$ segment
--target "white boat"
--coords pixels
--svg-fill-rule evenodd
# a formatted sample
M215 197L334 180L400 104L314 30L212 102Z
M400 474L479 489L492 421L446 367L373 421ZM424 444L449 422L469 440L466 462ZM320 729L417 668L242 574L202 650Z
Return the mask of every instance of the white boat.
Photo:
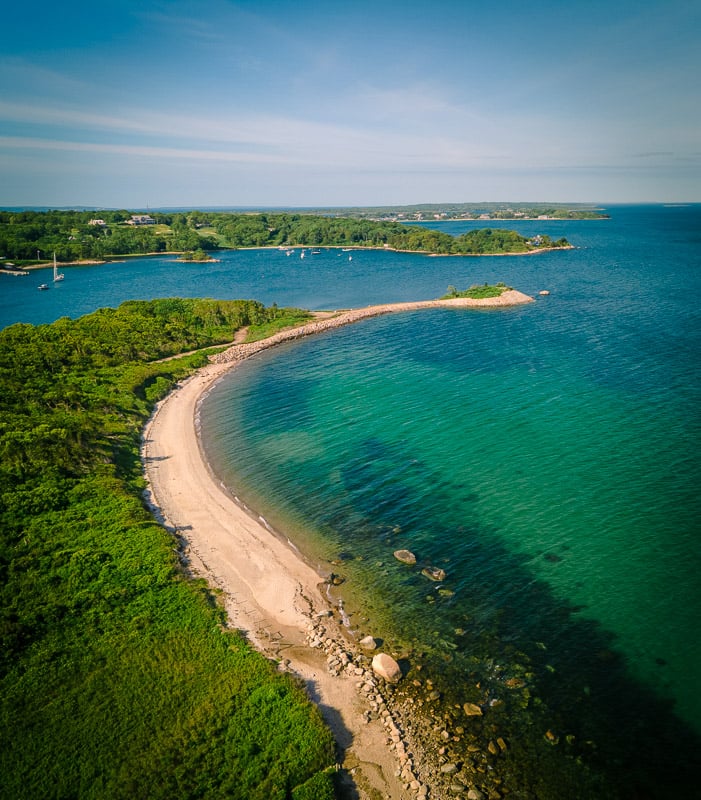
M38 287L39 290L45 290L49 289L49 285L45 283L41 284Z
M64 280L64 274L58 272L57 267L56 256L54 252L53 275L53 281L56 282Z

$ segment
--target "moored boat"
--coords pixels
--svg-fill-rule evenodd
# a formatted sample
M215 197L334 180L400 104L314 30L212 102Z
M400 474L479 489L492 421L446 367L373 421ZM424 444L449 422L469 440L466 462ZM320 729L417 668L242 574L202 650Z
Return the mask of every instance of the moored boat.
M58 272L57 267L56 255L54 252L53 275L53 281L56 282L64 280L64 274Z

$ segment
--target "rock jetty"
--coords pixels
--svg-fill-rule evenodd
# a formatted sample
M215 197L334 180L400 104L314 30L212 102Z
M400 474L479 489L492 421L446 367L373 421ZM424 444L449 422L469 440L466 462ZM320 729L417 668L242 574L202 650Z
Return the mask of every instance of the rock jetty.
M210 359L214 363L230 363L244 360L257 353L281 343L304 337L380 315L421 309L446 307L450 308L461 307L469 308L506 307L534 302L533 298L516 290L507 290L497 297L480 299L460 298L377 305L343 311L330 315L322 314L315 320L298 327L283 330L263 340L249 343L235 344Z

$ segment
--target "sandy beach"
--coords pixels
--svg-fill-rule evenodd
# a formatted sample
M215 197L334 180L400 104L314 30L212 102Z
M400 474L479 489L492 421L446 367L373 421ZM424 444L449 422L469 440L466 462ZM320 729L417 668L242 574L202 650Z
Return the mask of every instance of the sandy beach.
M371 655L347 637L338 609L331 607L326 594L326 577L311 567L285 538L268 528L263 519L242 505L212 474L203 456L198 433L198 406L210 386L236 364L273 345L382 314L437 307L503 307L533 302L533 298L511 289L499 297L482 300L453 299L375 306L347 311L319 313L314 321L253 344L234 344L170 393L157 407L143 433L142 458L148 484L146 499L156 516L180 541L183 562L191 574L205 578L213 588L220 590L231 627L241 629L258 649L301 678L335 734L339 747L339 762L357 797L394 799L428 796L431 782L413 756L410 744L391 708L391 691L370 667Z

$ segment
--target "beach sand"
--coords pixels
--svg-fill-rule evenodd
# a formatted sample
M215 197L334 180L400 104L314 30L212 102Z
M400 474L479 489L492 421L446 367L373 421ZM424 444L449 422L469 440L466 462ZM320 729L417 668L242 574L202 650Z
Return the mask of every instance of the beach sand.
M301 678L337 738L342 774L355 785L350 794L362 799L380 797L390 800L425 796L426 779L420 780L400 724L393 716L383 681L372 674L369 655L348 639L338 609L332 608L326 594L326 578L311 567L288 541L268 528L262 519L236 501L214 476L202 454L198 432L198 404L214 382L239 362L274 344L385 313L441 306L505 306L533 302L531 297L512 291L486 301L447 300L377 306L319 316L315 321L252 344L234 344L170 393L158 406L143 432L142 458L148 485L146 499L158 520L180 540L182 557L190 573L205 578L211 586L220 590L231 627L242 630L255 647Z

